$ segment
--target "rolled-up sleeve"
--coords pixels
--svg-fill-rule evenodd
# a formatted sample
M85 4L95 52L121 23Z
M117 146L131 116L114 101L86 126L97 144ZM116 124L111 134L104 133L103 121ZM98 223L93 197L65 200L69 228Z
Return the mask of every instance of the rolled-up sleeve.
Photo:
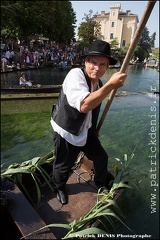
M88 85L86 81L85 77L81 69L79 68L74 68L76 69L72 69L67 75L64 81L63 85L63 89L68 101L69 105L75 108L79 111L80 111L80 106L82 101L90 94Z

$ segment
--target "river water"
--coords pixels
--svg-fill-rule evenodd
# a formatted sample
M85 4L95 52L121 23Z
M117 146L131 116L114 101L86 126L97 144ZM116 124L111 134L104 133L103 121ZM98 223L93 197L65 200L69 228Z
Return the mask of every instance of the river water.
M123 160L125 154L130 160L129 166L133 174L134 182L137 178L137 186L139 186L140 190L135 189L127 190L124 194L119 203L122 210L125 216L123 220L125 223L133 232L132 232L120 223L116 223L116 234L122 234L117 238L123 238L123 235L131 235L127 238L133 238L135 233L140 236L135 238L143 238L139 235L145 235L144 238L159 239L159 143L159 95L154 93L159 91L159 72L155 69L145 68L141 65L129 66L127 72L128 76L124 86L117 91L126 95L124 96L115 97L100 130L100 139L109 156L109 167L112 172L114 167L117 163L116 158ZM53 132L50 124L51 110L56 99L51 99L19 100L1 100L1 163L3 168L14 162L22 162L37 156L42 156L52 150L53 146L52 136ZM43 69L26 71L27 79L31 79L36 84L61 84L67 72L62 72L55 68L45 68ZM1 81L11 84L18 84L20 71L11 73L1 74ZM117 69L109 69L103 77L101 81L105 82ZM101 115L107 102L107 97L102 104Z

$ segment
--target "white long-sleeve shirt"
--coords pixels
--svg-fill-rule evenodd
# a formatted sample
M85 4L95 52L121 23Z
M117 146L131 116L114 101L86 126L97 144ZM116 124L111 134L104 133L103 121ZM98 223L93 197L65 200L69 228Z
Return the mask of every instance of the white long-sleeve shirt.
M85 98L90 94L88 85L85 77L82 70L79 68L75 68L71 70L70 71L65 78L63 83L62 86L65 96L66 95L69 105L75 108L79 111L80 111L80 107L81 103L83 100ZM91 126L92 115L92 111L89 111L86 116L86 119L83 127L81 132L79 136L76 136L70 133L63 129L55 123L55 122L51 117L51 124L53 128L54 131L61 135L61 137L65 139L71 144L77 146L84 146L86 142L87 138L88 130ZM92 84L91 83L91 93L93 90Z

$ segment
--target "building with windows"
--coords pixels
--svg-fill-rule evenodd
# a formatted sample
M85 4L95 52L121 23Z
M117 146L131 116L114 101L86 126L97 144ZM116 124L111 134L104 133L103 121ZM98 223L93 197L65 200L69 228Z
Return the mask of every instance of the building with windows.
M118 46L119 48L123 48L129 44L131 44L133 38L136 31L138 22L139 22L138 17L138 15L134 14L129 10L125 12L121 10L121 4L119 3L113 3L111 4L110 5L110 12L108 13L104 12L106 11L101 11L101 13L97 15L96 16L95 20L100 24L100 35L96 38L109 42L116 38L119 44Z

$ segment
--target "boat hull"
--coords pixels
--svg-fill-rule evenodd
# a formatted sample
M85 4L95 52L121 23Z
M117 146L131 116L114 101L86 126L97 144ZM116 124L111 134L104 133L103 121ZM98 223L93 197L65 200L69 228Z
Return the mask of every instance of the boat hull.
M6 86L1 86L1 92L4 93L56 93L60 92L62 85L33 85L32 87L24 86L14 85L10 86L8 85L4 85Z

